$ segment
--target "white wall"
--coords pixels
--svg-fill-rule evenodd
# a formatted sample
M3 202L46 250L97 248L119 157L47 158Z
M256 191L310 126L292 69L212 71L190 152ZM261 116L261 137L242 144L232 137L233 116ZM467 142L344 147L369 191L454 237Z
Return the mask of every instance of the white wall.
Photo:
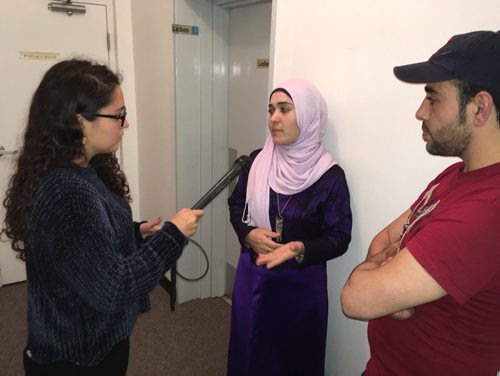
M381 0L377 1L275 0L273 4L274 34L272 53L274 83L293 77L301 77L313 81L325 96L329 107L329 129L325 141L327 147L345 169L350 189L354 220L353 239L346 255L328 264L330 309L327 354L327 375L360 375L369 356L366 335L366 324L345 318L341 313L339 301L340 290L354 266L363 260L372 237L383 227L407 209L430 179L455 160L428 156L421 138L421 125L413 116L424 95L423 86L400 83L392 74L393 66L426 60L454 34L481 29L498 30L499 26L500 3L496 0L484 0L479 3L462 0L420 1Z
M175 104L174 81L174 49L171 28L173 20L173 1L149 0L147 7L142 0L115 0L116 48L118 68L124 79L122 84L126 102L130 126L126 131L122 146L123 152L123 167L129 183L133 199L132 208L135 220L150 219L161 214L166 220L176 212L175 193Z
M172 33L173 13L173 5L171 1L155 0L148 0L148 6L144 6L144 1L132 0L131 9L133 37L134 75L136 80L137 124L132 124L137 128L138 138L139 186L140 192L139 196L141 219L150 219L161 214L167 219L176 212L175 197L175 97L174 54L174 37Z
M127 116L130 126L126 131L125 135L122 142L122 167L127 177L133 200L131 204L135 220L140 220L139 194L139 173L138 150L138 134L136 106L136 95L134 65L131 10L131 0L114 0L115 14L116 42L116 52L118 69L123 77L122 87L127 108Z

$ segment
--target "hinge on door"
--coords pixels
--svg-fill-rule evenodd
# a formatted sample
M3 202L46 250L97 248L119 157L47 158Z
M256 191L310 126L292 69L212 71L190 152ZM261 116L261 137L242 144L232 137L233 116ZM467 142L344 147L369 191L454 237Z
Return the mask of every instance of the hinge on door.
M111 51L111 44L110 37L110 33L107 33L106 40L107 38L107 48L108 52Z

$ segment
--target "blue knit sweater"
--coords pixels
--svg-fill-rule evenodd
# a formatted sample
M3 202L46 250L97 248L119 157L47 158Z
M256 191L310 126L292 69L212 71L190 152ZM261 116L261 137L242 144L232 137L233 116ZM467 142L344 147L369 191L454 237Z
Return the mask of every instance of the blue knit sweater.
M40 182L36 191L29 219L29 233L27 243L29 247L29 260L26 265L28 281L28 347L34 360L41 363L63 360L85 365L94 365L100 362L118 342L129 336L138 315L149 309L148 294L181 254L187 240L174 224L168 222L154 235L143 241L138 232L138 225L133 222L130 207L126 201L110 191L99 178L92 167L72 166L52 169Z

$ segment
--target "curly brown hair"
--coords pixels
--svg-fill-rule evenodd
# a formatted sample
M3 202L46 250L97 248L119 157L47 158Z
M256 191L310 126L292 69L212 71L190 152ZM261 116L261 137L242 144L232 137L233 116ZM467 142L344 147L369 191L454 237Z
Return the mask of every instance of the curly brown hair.
M33 196L40 179L52 167L69 165L84 156L83 142L83 133L76 115L81 113L89 120L96 119L92 115L111 102L113 90L120 85L121 78L107 67L87 60L72 59L60 62L51 67L44 76L34 94L30 106L27 124L24 135L24 142L17 161L17 167L10 180L3 203L6 210L6 214L0 235L5 235L10 239L13 249L19 252L18 257L25 261L29 255L26 242L29 229L29 214L32 204ZM95 155L89 162L108 188L130 202L129 188L126 177L121 169L114 153Z

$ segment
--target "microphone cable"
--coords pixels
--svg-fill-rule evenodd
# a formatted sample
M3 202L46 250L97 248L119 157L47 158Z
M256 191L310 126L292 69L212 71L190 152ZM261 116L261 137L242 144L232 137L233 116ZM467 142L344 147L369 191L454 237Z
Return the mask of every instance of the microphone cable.
M206 268L202 275L200 277L192 278L187 277L183 275L177 270L176 271L176 275L177 275L182 279L188 281L195 282L200 280L204 278L208 272L209 270L209 260L207 255L205 251L201 245L197 242L193 240L190 238L188 238L189 242L193 243L196 247L197 246L203 255L206 261Z

